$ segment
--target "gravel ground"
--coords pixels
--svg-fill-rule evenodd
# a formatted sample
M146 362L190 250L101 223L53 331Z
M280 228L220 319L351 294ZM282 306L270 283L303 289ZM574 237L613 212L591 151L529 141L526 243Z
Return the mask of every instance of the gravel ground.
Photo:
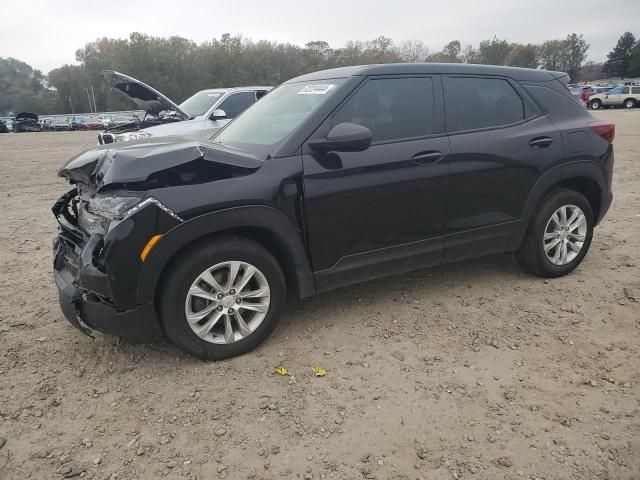
M54 172L70 156L95 144L96 133L0 134L0 194L3 218L0 224L0 466L0 479L49 479L79 477L110 480L172 478L417 479L640 479L640 472L640 114L639 110L597 112L597 116L617 123L614 205L597 231L590 252L581 267L568 277L545 281L522 272L512 255L499 255L370 282L290 304L275 334L252 354L219 363L198 362L168 344L129 345L107 336L86 337L69 325L60 312L52 276L51 242L57 228L49 207L68 187ZM325 377L312 376L315 365L329 371ZM274 374L276 366L289 369L288 377Z

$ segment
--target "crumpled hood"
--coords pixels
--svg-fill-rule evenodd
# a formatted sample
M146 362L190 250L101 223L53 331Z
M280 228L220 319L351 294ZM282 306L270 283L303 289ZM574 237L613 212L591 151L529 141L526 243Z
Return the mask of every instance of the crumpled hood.
M189 115L182 111L177 104L167 97L150 86L134 78L116 71L110 70L106 70L100 73L105 82L113 89L118 91L131 100L141 109L147 113L156 116L163 111L174 111L175 115L184 119L190 118Z
M67 178L73 183L81 184L96 192L111 186L122 188L145 189L144 184L152 179L170 184L199 183L241 174L247 174L263 166L262 160L246 152L234 149L218 144L179 137L160 137L128 142L120 144L114 149L113 144L102 146L82 153L68 161L58 172L58 176Z

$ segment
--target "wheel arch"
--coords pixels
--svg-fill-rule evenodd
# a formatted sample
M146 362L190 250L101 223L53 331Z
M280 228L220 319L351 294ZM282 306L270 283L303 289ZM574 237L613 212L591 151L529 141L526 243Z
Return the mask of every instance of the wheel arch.
M232 233L242 235L260 244L269 250L282 266L289 289L296 296L301 298L313 295L315 291L315 283L301 233L283 212L268 206L239 206L202 215L180 224L167 233L153 248L144 262L137 285L137 302L142 304L154 301L156 293L163 275L171 260L197 242L216 235Z
M524 238L532 218L542 199L551 191L558 188L568 188L583 194L591 204L596 222L600 221L603 205L603 194L606 190L606 182L604 173L598 165L591 161L574 161L555 167L542 175L529 194L523 213L523 226L520 241Z

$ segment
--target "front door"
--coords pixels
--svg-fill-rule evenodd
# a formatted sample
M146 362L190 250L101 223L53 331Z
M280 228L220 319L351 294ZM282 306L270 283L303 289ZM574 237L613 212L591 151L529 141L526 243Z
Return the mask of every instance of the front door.
M307 232L318 289L324 290L392 273L405 271L440 262L442 255L446 206L449 142L444 133L441 79L437 76L409 76L390 78L370 78L361 85L314 134L311 139L323 138L333 126L343 122L357 123L371 129L373 136L372 146L362 152L333 152L325 154L315 153L303 145L304 182L304 206Z

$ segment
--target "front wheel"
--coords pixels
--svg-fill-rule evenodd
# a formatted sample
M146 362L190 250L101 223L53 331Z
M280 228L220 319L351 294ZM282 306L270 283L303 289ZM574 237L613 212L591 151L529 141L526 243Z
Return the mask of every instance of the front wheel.
M252 350L265 340L275 327L286 297L286 286L283 272L278 262L270 252L259 244L241 236L222 236L211 240L199 242L173 261L164 278L158 303L162 325L168 338L186 352L204 360L219 360L243 354Z
M596 99L591 102L590 101L590 106L593 110L597 110L601 108L602 107L602 103L600 100Z
M547 277L558 277L568 274L579 265L587 253L593 236L594 216L590 203L583 195L576 191L567 189L558 189L547 195L543 200L533 218L523 243L517 255L521 264L530 271L540 276Z

